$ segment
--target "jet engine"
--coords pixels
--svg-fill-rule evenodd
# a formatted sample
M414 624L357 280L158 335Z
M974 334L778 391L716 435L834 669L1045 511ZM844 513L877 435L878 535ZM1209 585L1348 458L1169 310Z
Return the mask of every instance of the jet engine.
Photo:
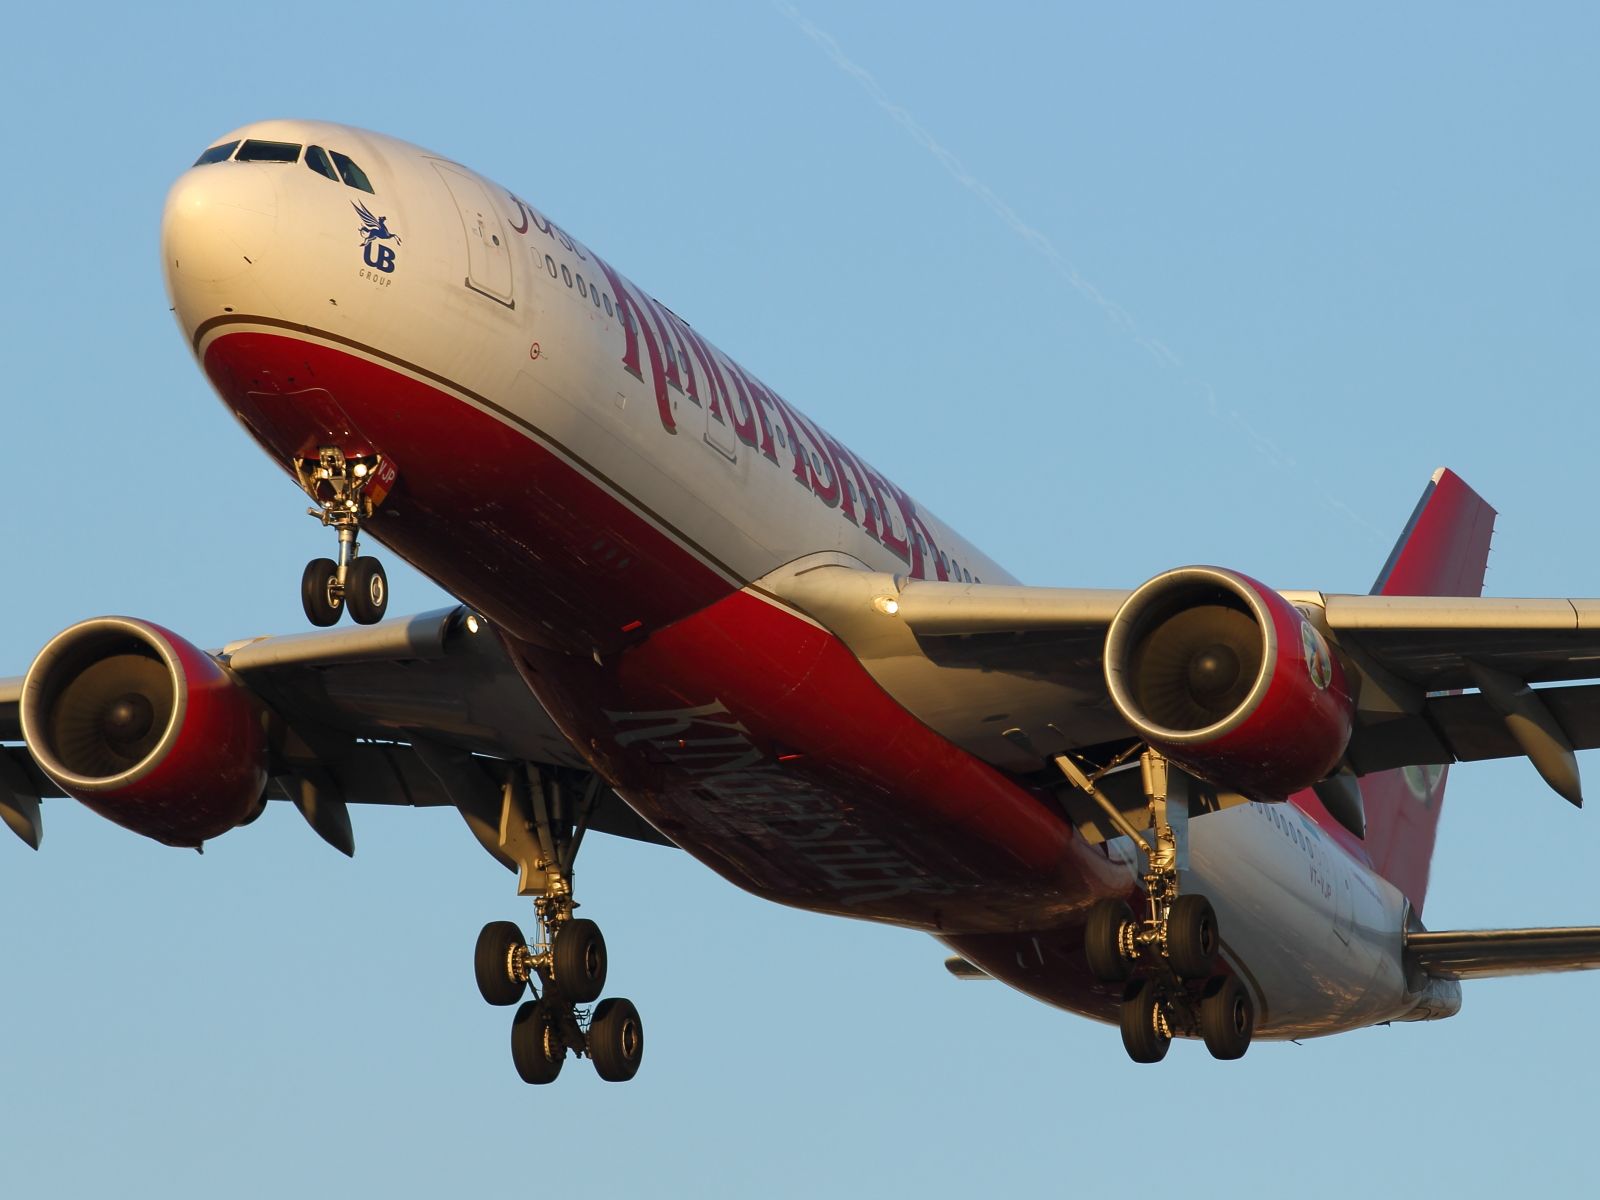
M1281 799L1328 776L1339 764L1351 735L1354 705L1342 666L1309 618L1279 594L1241 573L1196 565L1165 572L1136 589L1123 604L1108 629L1104 662L1109 695L1120 714L1151 746L1188 771L1219 786L1264 798Z
M39 767L64 791L104 817L135 832L171 845L193 847L243 822L257 809L268 777L264 713L249 691L211 657L163 628L144 621L106 616L77 624L56 636L37 657L24 680L20 710L22 732Z

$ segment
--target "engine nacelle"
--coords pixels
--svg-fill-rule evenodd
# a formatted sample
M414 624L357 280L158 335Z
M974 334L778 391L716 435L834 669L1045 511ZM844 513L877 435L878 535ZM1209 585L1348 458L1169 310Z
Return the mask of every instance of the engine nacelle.
M81 622L58 635L40 652L25 678L19 711L23 733L38 767L66 792L104 817L135 832L175 846L197 846L244 821L259 805L268 775L263 713L249 691L207 654L158 625L126 618L108 617Z
M1343 669L1322 636L1302 612L1277 593L1245 575L1215 567L1197 566L1169 571L1146 582L1126 600L1108 628L1104 667L1110 698L1122 717L1153 747L1190 772L1222 787L1279 800L1328 776L1339 765L1351 735L1354 705Z

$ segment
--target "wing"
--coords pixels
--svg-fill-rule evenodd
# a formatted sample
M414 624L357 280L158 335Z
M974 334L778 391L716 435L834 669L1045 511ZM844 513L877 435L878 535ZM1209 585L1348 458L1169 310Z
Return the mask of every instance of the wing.
M235 642L214 654L273 716L269 789L274 798L293 800L320 834L348 854L352 848L346 804L457 806L492 853L511 866L499 836L503 787L514 768L526 763L571 780L588 775L586 766L518 675L498 638L459 607L372 625ZM0 746L0 819L36 848L39 840L38 798L62 795L38 768L24 744ZM607 789L596 791L586 827L640 840L671 844ZM0 680L0 743L21 743L20 705L24 678Z
M1104 650L1108 628L1132 592L1112 590L1043 588L921 581L871 571L842 555L818 555L792 565L760 582L759 587L840 636L887 691L932 728L996 766L1020 772L1042 769L1054 755L1138 737L1109 699ZM1576 801L1576 768L1571 751L1600 746L1600 685L1570 683L1600 678L1600 600L1327 595L1312 591L1278 592L1320 630L1352 677L1358 707L1346 764L1358 774L1393 768L1527 755L1558 791Z

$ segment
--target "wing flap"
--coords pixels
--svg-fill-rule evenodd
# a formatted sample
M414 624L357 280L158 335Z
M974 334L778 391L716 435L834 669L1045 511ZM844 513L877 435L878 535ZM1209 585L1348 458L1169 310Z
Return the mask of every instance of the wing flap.
M1471 979L1566 971L1600 969L1600 927L1563 927L1555 928L1454 931L1416 931L1406 934L1405 947L1409 958L1429 974L1447 979Z
M1421 713L1360 727L1348 750L1352 767L1360 774L1413 765L1445 765L1455 761L1478 761L1519 756L1525 753L1502 717L1481 693L1429 696ZM1576 751L1600 747L1600 685L1572 685L1537 688L1533 693L1546 706Z

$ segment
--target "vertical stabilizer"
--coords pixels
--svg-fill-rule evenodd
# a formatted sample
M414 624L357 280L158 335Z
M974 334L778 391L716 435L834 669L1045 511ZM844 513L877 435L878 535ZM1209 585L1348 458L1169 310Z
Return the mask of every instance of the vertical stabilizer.
M1377 595L1478 596L1482 591L1496 512L1454 473L1442 467L1435 472L1371 591ZM1428 766L1373 773L1360 779L1367 820L1365 844L1376 869L1405 895L1419 913L1423 907L1447 775L1447 767Z

